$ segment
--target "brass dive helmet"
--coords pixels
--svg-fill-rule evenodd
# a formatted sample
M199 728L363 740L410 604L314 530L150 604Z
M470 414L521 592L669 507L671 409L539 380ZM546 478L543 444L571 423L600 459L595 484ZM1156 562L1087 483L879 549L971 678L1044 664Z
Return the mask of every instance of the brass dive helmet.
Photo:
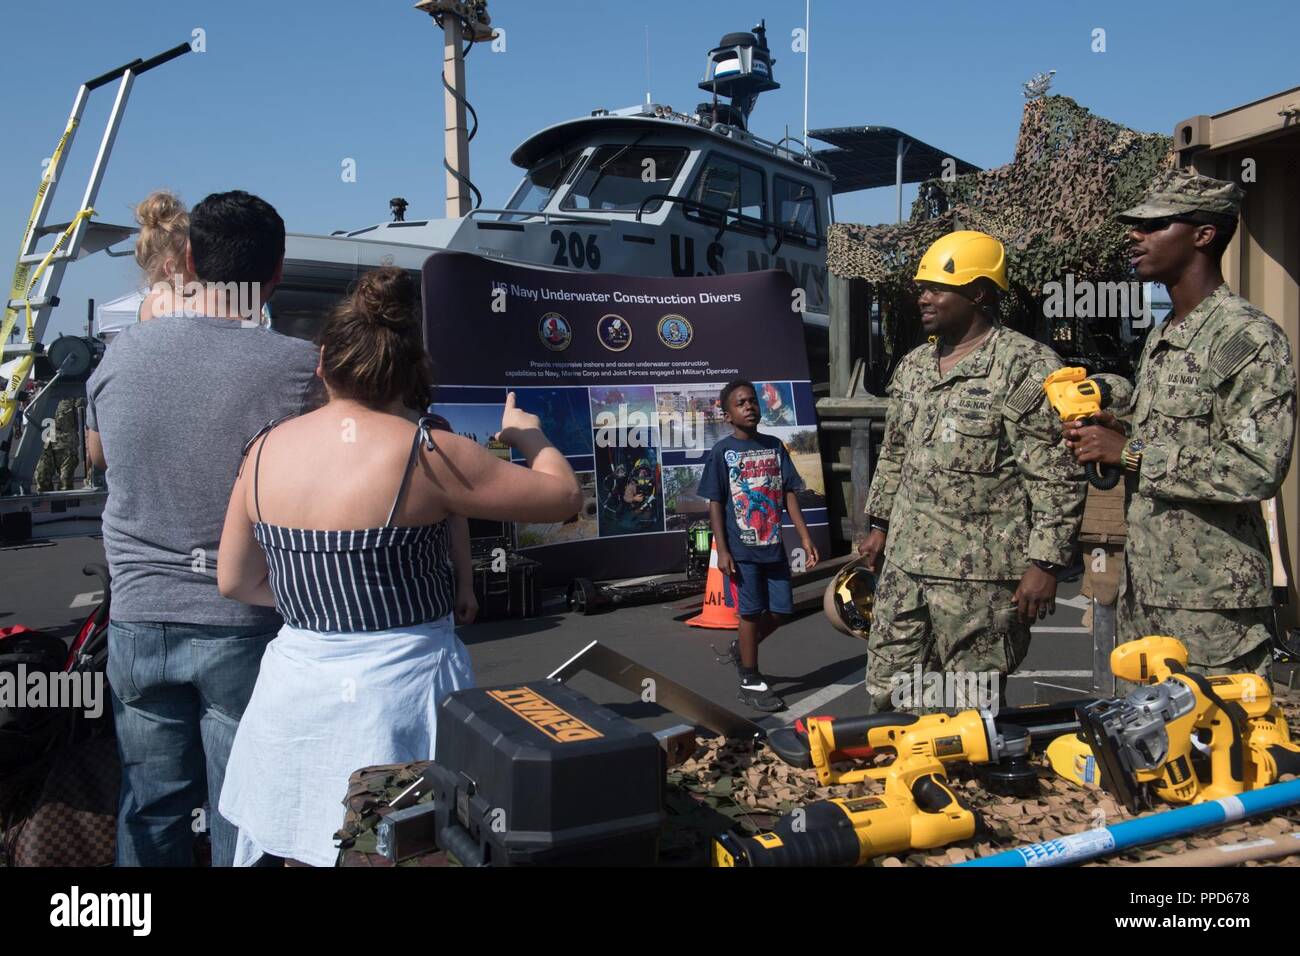
M841 569L827 587L824 594L823 609L828 620L838 631L864 640L868 637L874 599L875 575L860 562L854 562Z

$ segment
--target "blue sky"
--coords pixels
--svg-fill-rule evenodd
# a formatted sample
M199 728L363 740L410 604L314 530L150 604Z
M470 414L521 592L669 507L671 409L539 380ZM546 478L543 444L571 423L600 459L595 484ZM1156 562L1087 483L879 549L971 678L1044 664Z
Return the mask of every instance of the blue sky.
M206 46L137 81L97 207L101 220L128 224L131 204L156 187L171 187L191 205L209 192L239 187L261 194L279 208L291 231L325 233L385 220L390 196L406 196L411 219L442 215L441 33L409 0L209 0L69 0L56 4L10 4L5 14L9 52L0 62L6 144L0 155L0 245L6 277L46 158L58 140L78 82L134 58L150 56L205 30ZM812 0L809 126L892 125L983 167L1010 161L1023 102L1020 85L1037 71L1058 70L1053 88L1100 114L1141 130L1170 132L1177 121L1198 113L1212 113L1295 86L1296 5L1282 2L1001 2L934 0L925 4ZM771 139L802 130L803 56L791 51L791 31L803 24L804 0L585 0L491 0L492 21L507 31L504 53L480 44L468 58L469 94L482 123L471 154L473 178L490 206L501 205L519 180L508 154L533 130L599 107L616 108L645 100L647 23L650 43L650 88L656 101L686 110L705 98L697 88L707 52L725 32L747 29L766 17L781 89L760 98L752 126ZM84 323L86 297L104 301L130 289L138 276L131 260L97 256L70 267L51 330L74 331ZM50 222L66 220L75 210L112 97L108 87L92 98ZM838 219L865 222L893 220L892 188L836 197ZM343 160L356 160L357 182L342 181ZM1096 28L1105 30L1106 52L1091 51Z

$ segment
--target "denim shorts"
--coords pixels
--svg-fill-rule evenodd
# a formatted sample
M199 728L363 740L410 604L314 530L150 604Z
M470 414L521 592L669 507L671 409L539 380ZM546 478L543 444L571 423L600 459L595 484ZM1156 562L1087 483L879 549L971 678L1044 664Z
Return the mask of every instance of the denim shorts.
M753 562L736 560L736 581L739 597L738 613L742 616L758 615L766 611L776 614L793 614L793 602L790 567L785 560L770 562Z

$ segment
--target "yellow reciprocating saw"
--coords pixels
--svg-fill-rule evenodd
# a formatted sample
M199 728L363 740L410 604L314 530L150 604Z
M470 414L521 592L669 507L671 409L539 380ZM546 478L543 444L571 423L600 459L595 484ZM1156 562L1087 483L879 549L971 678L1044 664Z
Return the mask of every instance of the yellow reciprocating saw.
M1110 658L1115 676L1146 685L1121 699L1099 701L1079 707L1081 734L1100 764L1102 784L1135 813L1150 806L1152 795L1168 803L1189 804L1235 795L1275 783L1282 774L1300 773L1300 747L1290 740L1289 730L1266 680L1253 673L1209 677L1188 672L1186 646L1171 636L1151 636L1116 647Z
M1064 422L1078 422L1084 425L1095 424L1094 416L1111 402L1110 385L1102 380L1089 378L1085 369L1080 367L1065 367L1052 372L1044 382L1044 389L1051 404ZM1099 469L1096 463L1090 462L1085 465L1085 473L1089 482L1100 490L1109 490L1118 484L1122 476L1122 469L1114 466L1104 465Z
M914 756L895 761L884 776L884 795L819 801L793 811L778 821L773 831L749 837L726 833L714 840L713 865L729 867L854 866L878 855L936 847L973 836L979 823L977 815L949 786L942 763L930 756Z
M909 757L931 757L942 764L965 763L979 766L987 788L1002 794L1027 795L1037 792L1037 776L1028 761L1031 733L1022 725L1008 722L986 710L966 710L950 716L942 713L922 715L886 713L844 718L813 717L792 726L772 731L767 742L772 751L789 765L815 771L822 786L859 782L867 779L884 780L897 762ZM835 770L833 764L850 756L892 754L895 760L886 765L866 765L847 770ZM1029 709L1021 708L1016 714L1030 720ZM1046 721L1045 716L1033 718L1035 724ZM1071 724L1078 726L1071 711Z

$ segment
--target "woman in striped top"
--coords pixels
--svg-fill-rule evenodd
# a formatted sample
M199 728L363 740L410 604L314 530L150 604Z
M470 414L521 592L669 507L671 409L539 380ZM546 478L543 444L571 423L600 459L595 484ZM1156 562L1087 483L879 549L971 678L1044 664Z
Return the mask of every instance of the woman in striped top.
M219 800L219 811L240 830L235 865L252 865L264 856L331 866L336 854L332 838L350 772L363 766L426 759L433 755L438 702L447 692L473 684L468 654L454 632L451 614L455 601L446 520L456 515L503 521L563 521L581 508L579 486L567 462L540 431L538 418L515 408L513 393L507 398L500 437L528 460L527 469L500 459L469 439L438 430L419 414L430 398L431 370L415 308L415 285L404 270L388 268L367 273L331 317L322 332L320 368L329 400L321 409L268 427L251 440L230 502L218 560L218 587L228 598L277 607L286 623L263 657L257 683L236 735Z

